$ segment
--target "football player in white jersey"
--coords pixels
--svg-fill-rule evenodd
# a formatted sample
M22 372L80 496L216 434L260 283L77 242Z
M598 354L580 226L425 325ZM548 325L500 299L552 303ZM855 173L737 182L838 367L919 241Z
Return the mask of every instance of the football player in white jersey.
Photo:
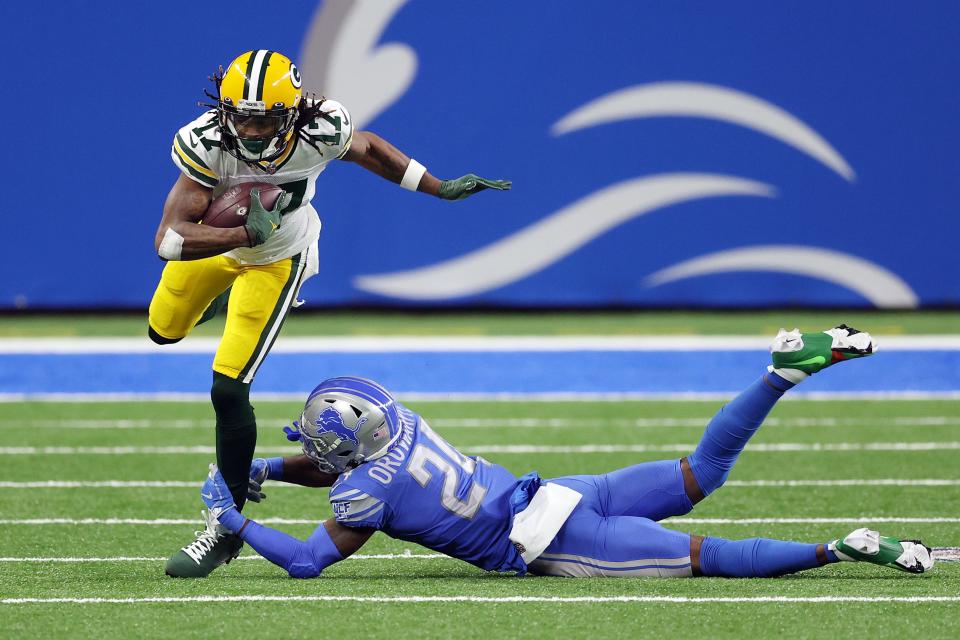
M174 344L226 305L226 326L213 363L211 397L216 416L217 463L239 508L244 505L247 477L256 442L256 421L249 399L249 385L275 339L304 281L318 271L317 244L321 224L311 203L317 178L334 159L350 161L407 189L450 200L459 200L486 189L509 190L510 181L488 180L472 174L444 182L374 133L355 130L347 108L332 99L304 97L299 70L290 59L273 50L247 51L213 76L216 91L211 109L175 133L171 155L181 174L167 196L154 244L160 257L167 262L150 305L148 334L156 344ZM213 198L244 181L279 185L285 192L270 211L263 207L254 188L245 226L221 228L198 224ZM223 529L217 536L202 535L169 558L165 572L174 577L201 577L238 554L243 541Z

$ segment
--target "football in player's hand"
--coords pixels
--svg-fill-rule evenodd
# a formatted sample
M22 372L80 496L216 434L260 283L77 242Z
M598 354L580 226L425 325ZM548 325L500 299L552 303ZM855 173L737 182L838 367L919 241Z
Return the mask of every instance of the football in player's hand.
M260 188L260 200L264 208L269 210L274 207L278 198L284 191L278 186L264 183L248 182L232 186L212 201L201 219L202 224L220 228L231 228L245 225L250 206L250 191L255 188Z

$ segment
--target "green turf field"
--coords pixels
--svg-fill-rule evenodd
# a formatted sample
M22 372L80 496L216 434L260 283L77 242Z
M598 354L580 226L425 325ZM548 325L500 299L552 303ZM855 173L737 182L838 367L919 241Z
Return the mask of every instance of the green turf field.
M297 582L266 561L242 558L204 580L178 581L163 577L163 558L191 539L195 525L150 522L196 518L202 505L196 491L212 456L211 408L204 403L11 403L0 405L0 598L0 638L77 637L237 638L240 631L260 637L344 636L362 622L365 636L432 638L630 638L645 637L756 638L780 637L953 638L960 627L960 563L941 562L930 574L914 576L869 565L840 565L774 580L517 578L487 574L458 561L424 556L430 551L376 534L361 554L393 557L349 559L328 569L321 579ZM917 523L870 523L882 532L919 537L936 547L960 547L960 526L935 519L960 517L960 401L821 402L802 400L781 403L735 468L729 483L686 517L709 521L670 520L669 526L702 534L738 538L755 535L820 542L850 532L862 518L915 518ZM518 474L537 468L544 476L604 472L639 461L681 455L677 453L625 451L626 446L693 446L717 402L499 403L414 403L452 443L501 463ZM248 510L252 517L320 520L330 515L325 490L273 486L267 501ZM278 428L297 411L296 403L258 403L261 448L286 447ZM183 481L197 487L50 487L21 483L51 481ZM175 602L12 603L20 598L179 598ZM847 486L782 486L783 481L851 481ZM363 598L367 600L283 601L286 596ZM303 538L313 529L311 524L276 525ZM753 601L689 602L689 598L764 598ZM612 445L602 453L577 453L577 446ZM519 453L515 445L569 448ZM467 601L410 601L416 597L451 596ZM203 601L232 595L252 596L243 602ZM168 453L166 447L195 447L198 453ZM908 599L933 595L949 600L918 602ZM36 519L67 519L70 524L41 524ZM769 601L777 597L823 599L819 601ZM775 451L771 444L796 444L792 451ZM94 454L89 447L128 448ZM616 601L617 597L650 598L655 601ZM57 562L68 558L98 558L102 560ZM866 598L861 602L837 601L846 597Z
M805 311L791 310L735 312L667 312L655 311L633 312L521 312L476 313L470 312L420 313L391 310L358 312L350 311L319 311L315 309L294 310L284 324L284 336L370 335L553 335L576 334L601 335L661 335L716 334L773 336L780 327L810 330L833 326L843 322L855 327L867 327L876 335L927 334L960 334L960 314L955 311L927 311L893 312L847 310L831 311ZM97 315L93 314L49 315L11 314L0 316L0 337L37 336L145 336L146 314ZM193 335L219 336L223 327L223 315L195 329Z

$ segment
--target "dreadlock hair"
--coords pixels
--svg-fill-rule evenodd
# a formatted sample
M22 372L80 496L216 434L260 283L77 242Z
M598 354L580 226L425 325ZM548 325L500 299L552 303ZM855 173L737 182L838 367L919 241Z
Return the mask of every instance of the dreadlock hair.
M307 107L308 100L306 94L301 100L298 106L298 115L294 124L294 129L298 137L303 140L322 155L323 151L314 139L307 133L303 129L315 120L323 112L322 107L323 103L327 100L324 96L317 97L315 93L311 93L308 101L312 103Z
M297 136L308 144L322 155L323 151L314 139L307 133L303 129L313 122L323 112L322 105L327 99L323 96L317 97L316 93L310 93L309 98L305 93L297 106L298 112L293 128ZM225 73L222 64L208 79L214 86L216 93L212 93L208 89L204 89L204 93L209 99L213 100L213 104L202 102L196 103L200 106L219 110L222 101L220 91L220 87Z
M211 104L203 102L198 102L196 105L211 108L218 109L221 101L220 89L225 72L221 64L216 71L212 75L208 76L208 80L213 84L217 94L211 93L206 87L204 90L204 94L210 99L214 101L214 104Z

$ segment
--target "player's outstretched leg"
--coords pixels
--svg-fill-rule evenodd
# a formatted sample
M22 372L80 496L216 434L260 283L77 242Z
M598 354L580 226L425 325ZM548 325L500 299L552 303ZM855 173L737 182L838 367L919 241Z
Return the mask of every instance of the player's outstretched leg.
M689 472L685 476L688 494L694 504L713 492L724 483L736 461L749 440L758 429L775 404L794 384L773 372L764 375L722 408L709 422L694 452L687 457Z
M685 474L688 493L694 504L723 484L741 452L775 404L785 392L810 375L839 362L872 354L877 346L869 334L842 325L823 332L802 334L796 329L790 332L781 329L771 347L773 364L768 369L768 373L720 410L708 425L695 451L687 459L690 474Z
M617 577L624 576L687 577L694 576L755 578L780 576L843 561L868 562L912 573L922 573L931 569L933 565L930 549L919 542L880 536L874 531L858 529L841 540L828 543L813 544L758 538L736 541L692 535L669 529L647 518L626 516L606 517L602 515L600 494L588 491L547 549L527 567L532 574L573 577Z
M922 573L931 569L934 563L930 549L917 540L900 540L894 537L880 536L877 532L862 528L851 533L841 540L820 544L812 544L757 538L733 541L716 538L691 536L691 559L694 575L721 577L774 577L842 561L867 562L911 573Z
M254 411L249 401L250 385L214 370L211 397L216 416L216 441L217 463L223 473L238 509L242 509L246 500L248 473L256 445L257 431ZM243 545L239 537L225 530L213 521L204 532L197 532L197 538L168 559L165 571L170 577L204 577L221 565L229 562L238 555Z

